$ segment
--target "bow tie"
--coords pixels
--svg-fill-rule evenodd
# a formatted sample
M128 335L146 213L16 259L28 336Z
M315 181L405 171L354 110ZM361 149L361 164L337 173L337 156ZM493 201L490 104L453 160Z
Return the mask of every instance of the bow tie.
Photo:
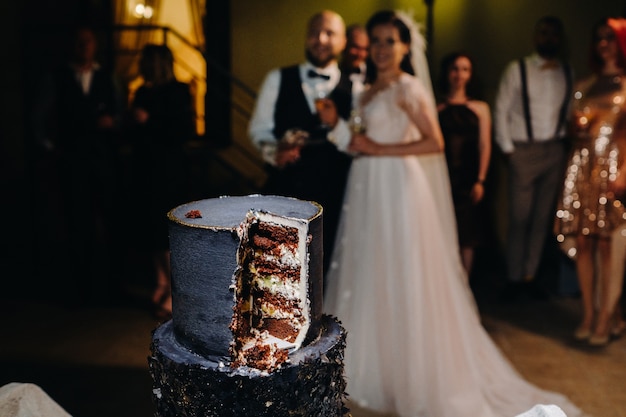
M311 69L310 69L307 74L309 78L320 78L327 81L330 80L331 77L328 75L319 73Z
M346 71L350 74L361 74L361 68L359 67L352 67Z

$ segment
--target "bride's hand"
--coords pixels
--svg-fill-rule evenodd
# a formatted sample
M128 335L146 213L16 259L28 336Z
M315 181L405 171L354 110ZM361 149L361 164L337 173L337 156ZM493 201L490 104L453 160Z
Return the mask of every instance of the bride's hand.
M350 143L348 147L348 151L359 154L368 155L374 155L378 154L380 149L380 145L372 140L366 135L361 133L358 133L353 135Z

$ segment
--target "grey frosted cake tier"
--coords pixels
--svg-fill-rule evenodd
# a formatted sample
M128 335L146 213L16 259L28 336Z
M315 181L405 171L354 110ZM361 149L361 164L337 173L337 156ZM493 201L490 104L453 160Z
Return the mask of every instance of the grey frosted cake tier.
M174 335L181 345L194 352L218 362L229 362L229 346L233 336L229 328L233 314L234 297L233 288L233 275L237 267L237 252L239 241L237 230L249 210L264 211L287 217L308 220L311 239L309 245L309 288L310 310L312 324L307 335L306 344L319 336L323 294L322 281L322 208L317 203L276 196L251 195L239 197L226 197L196 201L176 207L168 213L171 255L173 311L172 323Z

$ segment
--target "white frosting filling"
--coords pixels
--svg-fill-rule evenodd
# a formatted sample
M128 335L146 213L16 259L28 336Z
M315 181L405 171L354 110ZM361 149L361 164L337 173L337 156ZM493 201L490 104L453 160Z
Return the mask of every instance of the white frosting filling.
M289 280L284 281L274 275L264 277L258 276L253 280L253 284L260 289L268 291L269 293L278 295L290 300L296 300L300 298L300 283Z
M300 261L298 257L299 254L293 251L287 246L284 245L280 247L281 255L280 257L270 254L261 253L259 254L255 254L270 262L291 267L297 267L300 265Z

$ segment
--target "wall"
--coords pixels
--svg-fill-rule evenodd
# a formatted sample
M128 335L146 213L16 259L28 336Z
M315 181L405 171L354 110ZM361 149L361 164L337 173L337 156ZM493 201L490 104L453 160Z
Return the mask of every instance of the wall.
M434 0L434 34L432 50L435 63L431 63L435 77L441 57L451 51L461 49L470 53L474 56L489 97L495 90L500 73L508 61L532 51L531 34L534 23L541 16L550 14L562 17L568 36L572 63L578 74L586 72L586 54L592 24L603 16L620 14L626 12L626 0ZM347 24L358 22L364 23L373 12L386 8L413 10L417 22L425 22L427 10L424 1L397 1L385 0L371 1L347 0L340 2L328 0L307 0L296 2L292 0L273 0L265 3L252 0L231 0L232 24L232 68L233 74L255 89L259 87L266 72L272 68L302 61L306 20L314 13L325 8L333 9L342 15Z
M509 0L439 0L435 6L435 29L436 33L435 56L439 58L453 49L465 49L475 57L481 77L485 84L487 97L491 99L495 93L500 74L510 59L529 53L532 49L532 28L537 19L545 15L555 15L563 20L568 40L569 57L578 76L587 72L587 53L592 25L603 16L611 15L616 16L626 11L626 2L619 0L527 0L523 1Z
M232 68L234 75L257 90L266 72L275 67L301 62L304 58L304 42L307 19L316 12L326 8L334 10L343 16L346 24L357 23L364 23L374 11L385 8L413 9L417 20L425 20L426 7L422 2L408 1L371 1L345 0L340 2L325 0L307 0L296 2L292 0L273 0L266 2L259 2L252 0L231 0L232 24Z

